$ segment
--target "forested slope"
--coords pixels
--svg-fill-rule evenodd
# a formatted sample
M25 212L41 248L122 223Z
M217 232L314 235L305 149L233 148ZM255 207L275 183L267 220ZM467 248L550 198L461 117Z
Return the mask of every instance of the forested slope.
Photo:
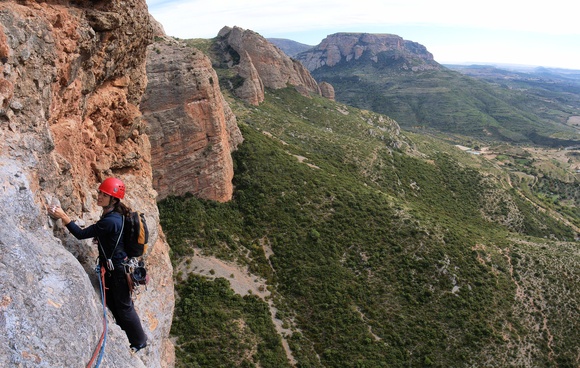
M187 263L194 250L247 267L250 274L266 279L269 296L265 300L255 295L239 296L229 289L227 278L212 279L195 273L180 275L173 333L177 338L178 366L244 366L279 367L291 365L309 367L454 366L573 366L577 364L578 314L575 302L578 298L578 255L574 229L538 208L510 179L510 173L493 161L468 154L435 139L401 132L396 122L385 116L337 104L320 97L305 98L291 89L266 92L266 102L254 108L233 99L229 100L245 139L235 154L234 199L227 203L216 203L189 197L171 197L159 204L163 227L171 245L174 264ZM288 333L276 333L276 321L280 320ZM274 316L268 302L277 310Z

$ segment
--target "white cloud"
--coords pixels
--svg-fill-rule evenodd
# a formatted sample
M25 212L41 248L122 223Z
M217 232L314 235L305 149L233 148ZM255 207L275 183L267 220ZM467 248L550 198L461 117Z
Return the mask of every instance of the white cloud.
M223 26L237 26L255 31L266 37L282 37L309 44L317 44L328 34L347 31L354 32L395 33L406 39L422 43L437 57L458 60L464 53L465 59L474 60L481 55L507 58L516 54L539 58L538 48L549 48L543 51L543 60L530 60L530 64L553 66L557 63L570 68L572 63L580 70L580 29L577 25L577 12L571 8L569 0L552 0L548 3L517 0L488 0L484 2L471 2L463 0L317 0L270 1L266 0L147 0L151 14L161 23L168 35L184 38L214 38ZM511 32L530 41L540 37L545 41L525 50L513 40L509 42L504 40ZM570 42L559 49L554 48L560 38ZM554 60L546 64L546 54L554 54ZM471 34L477 34L479 39L470 41ZM404 27L408 34L396 33ZM468 48L473 50L473 56L467 55ZM481 38L482 34L488 32L488 39ZM465 36L461 43L456 37ZM556 59L556 54L567 59ZM552 40L544 39L552 36Z

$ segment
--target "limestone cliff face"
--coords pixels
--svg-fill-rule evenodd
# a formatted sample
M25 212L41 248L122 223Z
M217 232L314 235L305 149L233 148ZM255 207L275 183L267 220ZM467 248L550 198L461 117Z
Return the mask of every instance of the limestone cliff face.
M361 59L368 59L377 63L386 60L397 60L401 62L401 69L422 70L439 68L438 64L433 60L433 55L422 45L415 42L405 40L397 35L385 34L351 33L339 33L328 36L317 46L296 56L310 72L324 66L334 66L341 62L349 62Z
M96 190L100 181L109 176L121 177L128 189L125 203L147 213L151 234L147 264L152 280L147 291L136 297L136 305L151 345L141 355L131 356L125 335L109 316L109 329L103 365L113 367L161 367L174 365L173 347L168 338L173 308L173 283L167 245L159 225L155 191L152 186L150 146L138 106L146 85L145 63L146 47L151 41L152 32L145 0L78 1L0 1L0 205L3 212L0 222L0 367L63 367L84 366L90 359L103 330L101 299L95 284L94 264L97 251L90 241L78 241L46 215L46 205L59 203L79 225L90 225L99 218L100 210L96 205Z
M141 104L141 109L148 124L153 168L154 188L158 191L160 199L170 195L180 195L191 193L198 197L223 202L231 199L233 191L233 166L231 153L243 140L234 115L221 93L217 76L208 57L198 50L166 37L159 37L157 42L149 46L147 57L147 74L149 82Z
M240 86L233 86L237 96L256 106L264 99L264 88L278 89L293 86L301 93L306 95L310 93L321 94L318 84L301 63L289 57L280 49L255 32L237 27L224 27L218 34L218 43L222 58L222 63L236 69L243 82Z

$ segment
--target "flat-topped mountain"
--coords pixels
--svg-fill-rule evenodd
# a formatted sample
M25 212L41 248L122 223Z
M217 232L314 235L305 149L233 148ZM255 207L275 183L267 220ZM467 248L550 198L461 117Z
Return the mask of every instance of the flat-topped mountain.
M426 47L416 42L405 40L400 36L389 34L347 33L338 33L328 36L318 45L295 56L301 61L311 72L324 66L333 67L342 62L369 61L381 64L386 63L403 69L422 70L439 69L440 65L435 62L432 54L428 52Z

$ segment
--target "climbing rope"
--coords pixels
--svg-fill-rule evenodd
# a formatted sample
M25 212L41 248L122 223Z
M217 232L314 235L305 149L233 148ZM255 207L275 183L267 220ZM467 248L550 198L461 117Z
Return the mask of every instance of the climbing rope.
M98 368L100 365L103 358L105 349L107 333L107 322L106 307L105 280L104 276L106 271L104 267L97 265L95 270L99 276L99 283L103 308L103 331L100 338L98 343L95 349L92 357L86 367L91 368L97 358L96 364L93 368Z

